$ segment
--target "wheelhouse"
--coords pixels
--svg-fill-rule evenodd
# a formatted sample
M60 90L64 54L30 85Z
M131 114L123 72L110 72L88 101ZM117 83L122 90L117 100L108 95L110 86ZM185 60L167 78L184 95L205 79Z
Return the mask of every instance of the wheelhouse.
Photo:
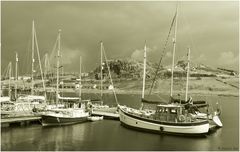
M178 104L169 104L171 105L167 104L169 105L157 105L155 115L155 119L157 119L163 121L178 122L180 117L184 116L185 112L183 108L184 107Z

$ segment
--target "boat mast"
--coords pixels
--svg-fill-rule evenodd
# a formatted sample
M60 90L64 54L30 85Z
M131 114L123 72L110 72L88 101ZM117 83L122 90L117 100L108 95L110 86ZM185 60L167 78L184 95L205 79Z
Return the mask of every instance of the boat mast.
M146 45L146 41L145 40L144 53L143 68L143 80L142 95L142 99L144 99L145 93L145 86L146 72L146 53L147 49ZM143 103L141 103L141 108L140 109L144 108L143 107Z
M8 88L9 86L8 94L10 101L11 99L11 80L12 66L12 62L10 62L9 65L9 84Z
M42 67L40 56L40 54L38 44L36 33L36 31L34 28L34 35L36 47L38 60L39 64L40 72L43 86L44 92L44 96L46 99L46 91L44 79Z
M18 73L18 54L16 51L16 58L15 71L15 99L17 99L17 87Z
M188 87L189 79L188 81L189 77L190 63L190 48L188 48L188 52L187 57L188 55L187 68L187 75L186 84L186 88L185 101L187 101L188 97Z
M62 79L61 83L62 91L62 97L63 95L64 84L63 79ZM62 65L61 69L62 67L62 78L63 78L64 74L64 69Z
M173 54L172 58L172 62L171 75L171 81L170 94L170 98L172 98L173 94L173 78L174 64L176 47L176 40L177 36L176 38L177 32L177 25L178 11L178 5L176 11L175 26L175 31L173 41L173 53L171 54Z
M58 101L59 87L59 64L60 50L60 43L61 33L61 29L59 29L58 39L58 43L57 58L57 81L56 88L57 86L56 91L56 104L58 104L59 99Z
M44 81L46 79L47 73L47 60L48 54L46 52L44 59Z
M114 87L113 82L111 75L110 68L108 64L108 63L105 50L103 46L102 44L102 46L103 53L106 63L106 64L108 71L109 76L111 84L113 87L113 92L115 100L117 105L119 105L116 94Z
M79 74L80 72L79 77L79 102L81 102L81 55L80 57L80 67L79 71L80 69Z
M143 81L142 94L142 100L144 98L145 90L145 86L146 72L146 53L147 49L146 46L146 42L145 40L144 52L144 56L143 69Z
M101 40L101 59L100 63L101 61L100 66L100 80L101 78L100 85L100 90L101 102L103 98L102 87L103 83L102 80L102 72L103 68L102 57L103 46L103 42Z
M34 23L34 19L32 22L32 70L31 77L32 81L31 82L31 95L33 95L34 83L34 61L35 63L34 56L34 30L35 32Z

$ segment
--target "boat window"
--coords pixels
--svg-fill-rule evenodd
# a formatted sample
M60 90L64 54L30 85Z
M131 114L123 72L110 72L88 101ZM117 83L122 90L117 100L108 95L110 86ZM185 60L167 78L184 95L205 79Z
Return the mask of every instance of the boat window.
M164 108L158 108L156 111L156 112L161 113L165 112L164 111Z
M166 107L164 111L166 114L168 111L168 109Z
M170 113L176 114L177 112L177 110L176 109L172 109L171 108Z

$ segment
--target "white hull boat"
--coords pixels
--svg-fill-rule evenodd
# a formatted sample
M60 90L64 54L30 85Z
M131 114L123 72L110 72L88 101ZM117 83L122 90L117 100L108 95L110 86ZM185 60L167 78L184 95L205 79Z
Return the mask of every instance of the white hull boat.
M88 117L88 120L92 121L96 121L103 120L103 116L90 116L92 117Z
M196 113L195 117L199 119L203 119L208 120L211 122L213 122L213 124L219 127L223 127L223 125L219 117L216 113L216 112L212 115L213 114L207 115L206 113L196 112Z
M127 107L123 106L119 106L119 111L121 124L126 127L138 130L150 132L159 133L181 134L192 135L199 135L208 133L209 129L209 122L206 120L202 120L191 122L182 122L174 121L176 122L163 121L157 120L146 115L138 114L137 113L141 111L137 110L134 112L132 112L136 109L132 109L132 110Z
M220 116L215 115L214 117L213 115L212 121L219 127L223 127L223 125L219 117Z

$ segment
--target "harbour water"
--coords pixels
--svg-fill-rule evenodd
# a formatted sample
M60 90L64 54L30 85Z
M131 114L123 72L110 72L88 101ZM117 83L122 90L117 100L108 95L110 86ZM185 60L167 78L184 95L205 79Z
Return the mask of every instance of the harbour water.
M217 151L224 150L230 151L232 150L236 151L239 150L239 106L238 97L212 96L207 96L203 98L199 97L194 97L206 100L214 106L217 101L218 101L222 108L221 119L224 126L207 135L204 137L190 137L167 135L162 135L136 131L128 129L120 125L120 122L115 120L106 120L65 126L47 127L43 127L38 124L34 124L23 127L15 126L1 129L1 146L2 150L21 150L25 151L30 150L67 150L69 151L80 150L145 150L200 150L206 151L207 150L213 150ZM140 103L140 95L118 95L119 104L127 105L133 107L139 107ZM113 106L116 104L112 95L104 95L105 103ZM85 98L92 96L90 95L84 94Z

